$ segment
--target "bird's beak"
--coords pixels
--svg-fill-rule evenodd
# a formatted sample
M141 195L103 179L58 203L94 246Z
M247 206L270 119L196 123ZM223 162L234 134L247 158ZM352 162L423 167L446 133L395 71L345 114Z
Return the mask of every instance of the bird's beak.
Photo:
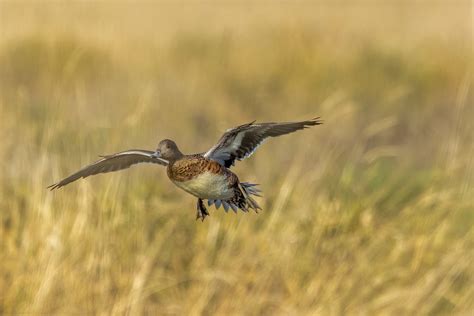
M158 150L150 156L153 158L159 158L161 154L159 150Z

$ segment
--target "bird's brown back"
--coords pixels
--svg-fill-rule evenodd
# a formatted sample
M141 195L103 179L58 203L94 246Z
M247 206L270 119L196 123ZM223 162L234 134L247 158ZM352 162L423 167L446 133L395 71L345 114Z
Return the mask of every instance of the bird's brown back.
M228 170L223 166L216 161L208 159L200 155L187 155L180 159L169 164L167 168L167 173L168 177L172 180L181 182L190 180L196 177L205 172L208 172L216 174L225 174L233 178L237 176ZM230 181L235 180L233 179L229 179Z

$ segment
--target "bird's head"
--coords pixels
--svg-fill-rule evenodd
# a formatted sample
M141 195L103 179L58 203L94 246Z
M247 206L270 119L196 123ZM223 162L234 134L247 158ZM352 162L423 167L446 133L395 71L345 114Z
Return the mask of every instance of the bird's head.
M176 160L182 157L183 155L174 141L167 139L163 139L165 140L160 141L155 152L153 156L157 158L162 158L171 162Z

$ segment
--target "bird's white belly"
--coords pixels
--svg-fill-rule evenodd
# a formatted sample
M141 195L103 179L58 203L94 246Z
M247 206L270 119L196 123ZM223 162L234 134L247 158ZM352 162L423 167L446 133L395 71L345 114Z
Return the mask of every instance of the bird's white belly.
M232 198L234 193L232 188L229 188L229 184L225 175L221 175L207 172L187 181L173 181L174 184L185 191L193 195L202 199L223 199L223 200Z

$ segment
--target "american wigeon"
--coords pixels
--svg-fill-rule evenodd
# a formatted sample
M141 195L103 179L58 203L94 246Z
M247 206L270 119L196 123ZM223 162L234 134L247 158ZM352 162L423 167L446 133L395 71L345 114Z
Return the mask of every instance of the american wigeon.
M260 144L268 137L274 137L294 132L312 126L322 124L319 117L307 121L280 123L258 123L252 122L227 130L216 144L207 152L198 154L186 155L181 152L174 141L167 139L161 141L156 151L141 150L137 149L129 150L106 156L92 164L87 166L66 178L48 187L52 190L62 187L80 178L84 178L92 175L125 169L134 164L144 162L160 164L167 167L167 174L169 178L175 185L198 198L197 205L197 219L204 219L209 214L202 200L207 200L209 206L214 204L218 209L222 204L226 212L231 209L236 213L238 208L247 213L250 208L256 211L261 208L251 196L260 196L255 184L240 182L236 174L228 169L238 160L242 160L252 155Z

